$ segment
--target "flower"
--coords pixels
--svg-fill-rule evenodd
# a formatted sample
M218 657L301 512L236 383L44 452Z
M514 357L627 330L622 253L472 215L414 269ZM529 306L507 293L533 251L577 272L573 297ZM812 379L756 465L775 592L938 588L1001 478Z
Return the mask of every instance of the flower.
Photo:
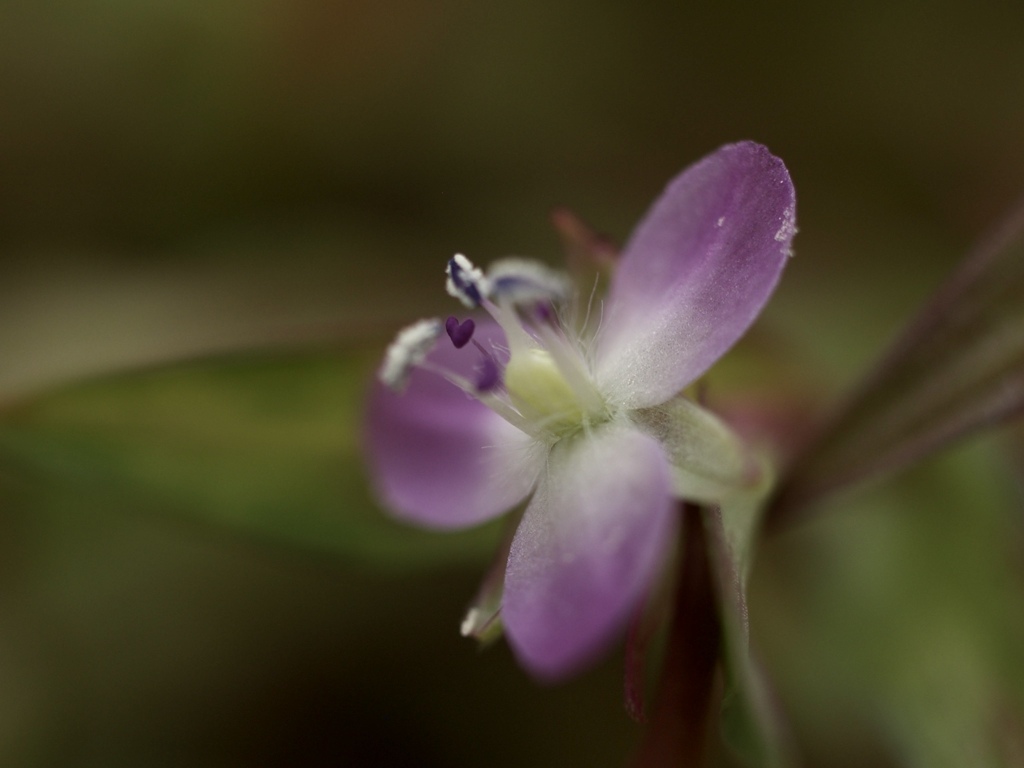
M602 653L633 617L659 575L678 529L678 498L713 504L732 491L757 482L760 466L721 420L680 394L745 332L771 295L787 258L795 231L795 195L786 167L763 146L746 141L720 148L676 177L640 222L615 269L603 305L577 301L569 280L539 263L520 259L500 260L485 273L460 254L448 262L448 291L468 307L484 309L492 319L424 320L402 331L390 349L369 401L366 439L371 472L381 499L400 518L434 528L459 528L487 521L530 499L509 548L499 612L509 641L520 662L539 678L556 679L576 671ZM463 630L471 633L480 618L470 613Z

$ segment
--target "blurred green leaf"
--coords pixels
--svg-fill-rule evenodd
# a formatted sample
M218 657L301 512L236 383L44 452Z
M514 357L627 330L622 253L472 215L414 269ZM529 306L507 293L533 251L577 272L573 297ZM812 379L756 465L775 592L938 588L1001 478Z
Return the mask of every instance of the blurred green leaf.
M376 508L369 494L359 455L360 407L372 363L367 355L318 350L303 353L232 356L124 374L74 385L11 405L0 411L0 464L7 475L49 492L65 493L70 500L82 493L106 499L114 509L141 509L186 517L231 532L340 556L350 561L382 567L404 567L484 559L497 543L499 530L494 525L456 534L427 533L392 521Z
M810 765L844 766L879 765L922 766L945 765L996 766L1020 764L1001 753L1017 739L1024 705L1024 637L1022 535L1018 493L1013 484L1001 442L985 438L916 466L893 482L833 501L834 512L763 543L753 580L752 625Z
M780 491L772 522L801 508L809 502L859 480L901 469L967 434L1018 416L1024 408L1024 205L999 230L968 257L950 280L931 300L831 422L792 463L793 470Z

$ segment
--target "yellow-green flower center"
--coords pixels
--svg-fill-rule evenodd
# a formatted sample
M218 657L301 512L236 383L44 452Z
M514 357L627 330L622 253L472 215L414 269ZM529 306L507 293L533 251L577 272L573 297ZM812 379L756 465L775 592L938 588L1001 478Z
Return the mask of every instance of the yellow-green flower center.
M579 428L588 416L576 394L548 351L533 346L527 349L515 350L505 369L504 382L509 398L516 409L531 422L542 429L560 436Z

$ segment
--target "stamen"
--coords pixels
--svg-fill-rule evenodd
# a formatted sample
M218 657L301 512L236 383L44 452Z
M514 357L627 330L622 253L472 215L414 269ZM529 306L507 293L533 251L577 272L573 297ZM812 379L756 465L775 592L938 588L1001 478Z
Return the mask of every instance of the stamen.
M570 294L571 284L566 276L538 262L519 258L508 258L494 263L488 271L487 277L490 297L497 303L508 303L515 305L552 302L559 303L565 300Z
M427 355L433 348L442 331L442 324L438 318L421 320L401 330L386 351L385 360L378 374L380 381L393 390L399 391L406 386L412 369L423 363Z
M468 308L478 308L488 294L488 282L481 269L476 268L463 254L456 254L453 258L449 260L446 271L447 277L446 287L448 294L460 300Z
M445 325L445 329L455 348L460 349L467 345L472 338L475 328L475 323L471 317L460 323L456 317L452 316L447 319Z

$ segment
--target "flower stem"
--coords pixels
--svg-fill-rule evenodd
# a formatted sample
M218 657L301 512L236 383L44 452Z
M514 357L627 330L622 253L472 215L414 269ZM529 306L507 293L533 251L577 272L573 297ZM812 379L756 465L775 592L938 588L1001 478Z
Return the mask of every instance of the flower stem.
M665 766L685 766L693 768L706 764L708 753L708 733L709 717L715 698L715 676L721 641L721 628L714 597L706 538L699 507L682 503L681 560L676 586L665 660L661 671L659 687L648 731L632 763L632 768L661 768Z

